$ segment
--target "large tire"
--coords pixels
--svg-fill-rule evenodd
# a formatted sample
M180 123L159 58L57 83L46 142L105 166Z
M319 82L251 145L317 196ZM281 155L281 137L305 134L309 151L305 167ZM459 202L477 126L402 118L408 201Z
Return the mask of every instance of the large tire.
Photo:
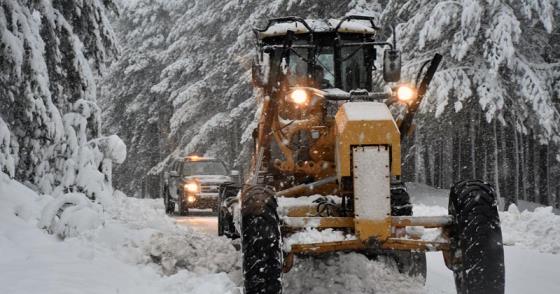
M455 261L452 267L454 274L458 294L466 294L475 293L479 294L490 293L504 293L505 285L504 255L501 229L496 196L492 186L481 181L464 181L455 184L451 191L449 201L449 213L453 218L453 225L450 232L451 242L451 256Z
M234 183L225 183L220 186L219 195L217 207L218 223L218 235L221 236L225 235L227 237L231 239L236 239L240 237L235 227L233 216L228 210L227 208L223 206L224 202L225 201L230 198L236 197L241 187L233 184Z
M242 234L243 266L244 286L246 294L254 294L258 293L273 294L278 294L282 293L282 285L281 280L283 263L282 259L283 255L281 247L281 236L279 218L277 214L277 203L272 190L262 186L254 186L247 189L242 196L242 204L241 208L242 220L241 226Z
M397 186L391 188L391 216L411 216L413 212L409 194L407 192L405 187L401 185Z
M397 250L393 252L393 257L396 262L398 269L400 273L405 274L409 276L421 279L425 285L427 273L427 269L426 252L421 252L403 251Z

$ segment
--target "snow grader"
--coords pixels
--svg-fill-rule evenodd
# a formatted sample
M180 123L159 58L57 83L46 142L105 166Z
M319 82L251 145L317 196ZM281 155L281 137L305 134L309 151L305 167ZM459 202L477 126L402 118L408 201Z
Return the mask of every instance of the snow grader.
M378 41L376 33L380 30L370 16L348 16L337 20L307 20L295 17L271 19L263 29L256 29L257 52L253 68L253 83L262 93L258 125L253 134L255 142L250 175L243 186L227 185L221 186L219 216L219 234L241 239L245 293L282 293L282 277L302 255L322 256L338 252L360 252L371 258L388 257L400 272L426 280L426 251L442 251L447 268L453 271L458 293L504 293L504 256L496 195L492 186L481 181L472 180L456 183L450 190L448 216L413 216L410 198L401 178L401 143L413 130L413 118L442 59L438 53L420 68L414 84L401 83L401 55L394 32L391 41ZM340 240L326 242L320 238L298 243L289 240L292 235L311 230L322 232L342 232ZM438 229L438 238L428 238L421 232ZM376 67L377 55L381 60ZM383 66L379 74L377 66ZM400 115L392 115L400 110Z

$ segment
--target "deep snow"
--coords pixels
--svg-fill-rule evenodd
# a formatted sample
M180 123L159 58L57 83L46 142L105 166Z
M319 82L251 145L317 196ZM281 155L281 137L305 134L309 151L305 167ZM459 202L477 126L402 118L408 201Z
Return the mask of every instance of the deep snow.
M100 221L80 226L64 239L41 228L40 219L56 199L47 195L38 195L21 184L9 179L5 174L0 173L0 274L0 293L229 293L240 293L241 274L240 269L240 255L227 239L215 236L208 226L215 222L210 218L174 219L165 216L161 199L147 200L128 198L116 191L112 200L97 205L103 209L90 209L98 215L92 219ZM428 279L425 287L418 281L399 274L391 265L376 261L371 261L359 254L343 253L321 258L298 258L292 271L284 276L286 293L455 293L451 272L445 267L440 253L428 253ZM560 283L557 282L559 255L560 218L547 208L538 208L533 212L512 210L501 214L505 241L507 293L560 293ZM409 184L416 201L424 203L415 207L416 215L429 215L446 213L446 209L440 205L427 204L430 189L436 203L447 192Z
M0 293L57 293L139 293L238 293L234 282L239 280L236 276L238 258L233 247L226 239L210 236L185 227L180 227L164 214L159 200L140 200L126 197L120 193L115 193L112 207L106 207L100 216L102 223L98 226L75 234L62 240L56 235L51 235L38 227L42 210L54 199L46 195L38 195L21 184L9 179L4 173L0 173ZM166 276L163 272L176 274ZM170 254L171 250L175 252L175 257Z

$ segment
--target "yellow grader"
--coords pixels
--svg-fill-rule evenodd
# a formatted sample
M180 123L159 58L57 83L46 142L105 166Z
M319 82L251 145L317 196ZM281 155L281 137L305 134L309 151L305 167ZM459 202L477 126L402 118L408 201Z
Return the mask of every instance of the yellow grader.
M413 216L410 198L401 179L401 142L413 129L413 118L442 59L438 53L419 70L415 85L401 83L401 55L396 45L396 36L389 42L376 40L377 28L372 17L348 16L338 20L306 20L295 17L272 19L265 28L255 30L257 41L257 54L253 68L253 83L261 89L260 118L253 135L255 143L250 175L243 186L225 185L221 186L219 216L219 233L233 238L240 237L243 254L244 293L282 293L282 274L289 271L299 255L320 255L336 252L361 252L372 258L383 256L393 258L400 272L426 279L426 251L441 251L447 266L454 274L457 291L461 293L504 293L504 270L502 238L496 196L492 186L480 181L462 181L451 187L448 215L423 217ZM309 229L321 231L329 229L343 232L346 238L336 241L281 245L294 234ZM379 86L384 91L374 92L377 51L382 54L382 75L386 84ZM440 238L426 239L417 227L440 230ZM395 107L402 112L396 120L391 111ZM292 203L287 207L281 207L284 202Z

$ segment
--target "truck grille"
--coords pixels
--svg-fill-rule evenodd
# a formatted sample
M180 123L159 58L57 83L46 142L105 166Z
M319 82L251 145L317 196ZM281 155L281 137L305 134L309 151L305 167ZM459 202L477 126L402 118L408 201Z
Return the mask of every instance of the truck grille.
M201 184L201 192L204 193L218 193L219 191L219 184L217 183L205 183Z

